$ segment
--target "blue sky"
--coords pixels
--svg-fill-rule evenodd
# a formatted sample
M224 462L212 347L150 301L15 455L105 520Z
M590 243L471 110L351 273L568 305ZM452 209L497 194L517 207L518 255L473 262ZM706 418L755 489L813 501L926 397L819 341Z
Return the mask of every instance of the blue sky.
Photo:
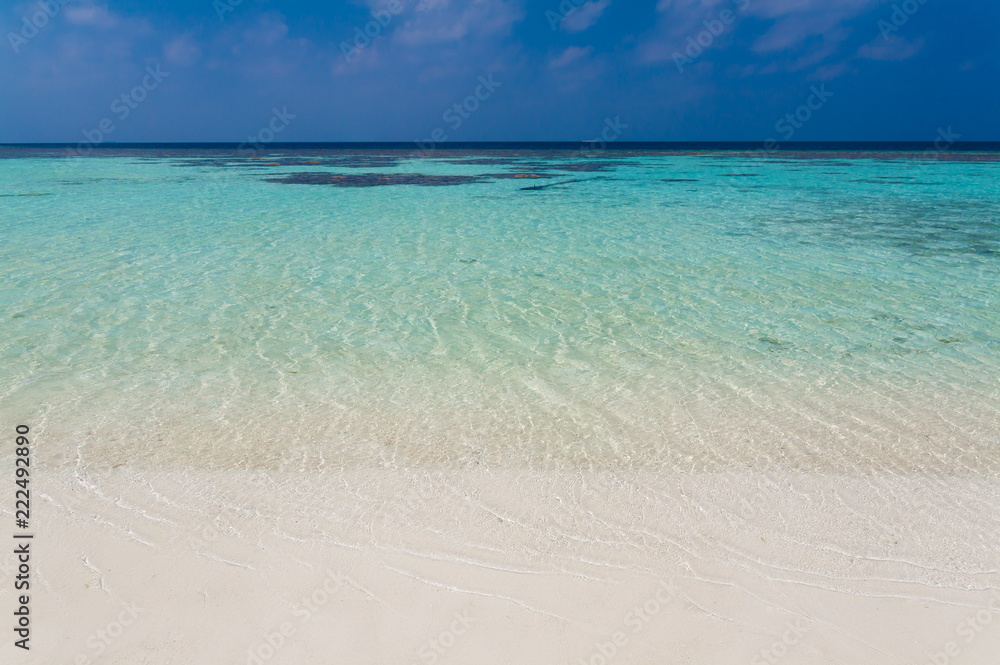
M251 136L283 141L415 141L444 136L444 141L583 140L604 136L622 140L934 140L941 129L963 140L999 140L1000 107L1000 4L992 0L659 0L386 0L330 2L271 0L176 0L172 2L49 0L0 4L0 142L145 141L244 141Z

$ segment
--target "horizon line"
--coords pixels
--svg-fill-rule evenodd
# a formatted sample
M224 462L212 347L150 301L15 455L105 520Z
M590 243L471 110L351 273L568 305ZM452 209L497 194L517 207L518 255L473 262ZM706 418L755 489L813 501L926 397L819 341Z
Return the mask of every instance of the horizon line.
M321 147L354 147L373 146L387 148L411 149L421 143L416 141L315 141L273 142L248 148L247 142L223 141L151 141L117 142L107 141L96 144L82 142L0 142L0 148L76 148L84 144L90 150L114 149L182 147L232 149L247 148L256 151ZM784 141L766 150L778 152L792 148L807 149L811 147L846 147L892 148L905 151L922 150L935 145L935 141L923 140L850 140ZM581 141L451 141L438 143L425 152L486 147L503 148L532 147L546 147L554 149L577 149L582 146L599 145L602 141L585 140ZM728 140L689 141L609 141L596 150L607 151L667 147L725 146L731 148L760 148L766 144L762 141ZM954 141L936 152L946 152L960 150L1000 150L1000 140Z

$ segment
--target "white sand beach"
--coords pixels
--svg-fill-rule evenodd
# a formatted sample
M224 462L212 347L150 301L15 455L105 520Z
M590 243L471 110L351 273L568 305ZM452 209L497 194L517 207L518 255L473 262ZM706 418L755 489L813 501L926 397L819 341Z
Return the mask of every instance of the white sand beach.
M587 664L849 665L993 665L1000 650L1000 482L994 478L803 474L790 471L697 474L637 472L456 471L361 469L321 473L142 471L124 468L100 474L62 470L35 480L37 534L33 542L32 651L16 650L10 664L183 663L188 664L405 663ZM10 608L14 559L9 547L1 559L0 604Z

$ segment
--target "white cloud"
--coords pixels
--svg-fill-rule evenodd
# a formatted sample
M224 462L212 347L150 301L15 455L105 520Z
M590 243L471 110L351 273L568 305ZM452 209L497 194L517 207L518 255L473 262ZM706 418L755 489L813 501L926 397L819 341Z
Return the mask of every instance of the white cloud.
M263 14L255 25L243 31L243 40L245 44L264 46L273 46L287 37L288 33L288 27L282 16L274 14Z
M419 46L455 42L471 36L484 37L507 34L514 23L524 18L524 13L520 0L477 0L454 4L449 0L421 0L414 6L404 8L403 14L406 18L393 35L394 40L404 45Z
M566 49L557 56L550 60L548 67L551 69L557 69L562 68L589 55L593 51L593 47L589 46L585 47L579 47L573 46Z
M737 13L738 5L726 0L659 0L657 5L658 19L652 31L639 41L638 54L640 62L649 63L672 60L675 53L683 52L687 45L689 38L696 38L699 33L706 30L704 21L717 18L722 9L728 9ZM732 30L732 26L727 26L726 31Z
M91 4L85 4L83 5L68 5L64 10L66 20L73 25L106 28L116 27L120 23L120 19L105 7Z
M571 10L564 18L560 25L561 28L569 32L580 32L585 30L595 24L602 15L604 11L610 4L611 0L591 0Z
M865 45L860 48L857 55L861 58L884 61L900 61L905 60L917 54L922 48L924 43L923 39L917 39L913 41L909 41L898 36L894 35L886 39L879 37L873 42Z
M740 19L747 17L755 19L755 30L762 23L769 28L752 43L752 51L763 56L789 58L783 62L761 63L758 73L799 70L819 65L839 50L849 34L845 23L879 6L881 0L660 0L657 4L658 20L653 30L639 41L638 55L641 62L652 63L671 60L675 53L684 53L690 42L707 29L706 21L714 23L722 17L724 11L732 11L735 17L720 34L713 36L705 50L724 48L728 45L727 34L743 29ZM874 19L870 30L877 32Z
M747 10L748 14L767 19L775 19L775 24L754 45L754 50L761 53L789 49L797 47L810 37L822 35L837 28L843 22L866 12L879 4L879 0L752 0Z
M755 15L770 18L779 18L788 15L831 12L849 15L856 15L879 3L879 0L752 0L747 11Z
M806 79L810 81L826 81L834 79L851 70L851 68L845 63L838 63L819 67Z
M194 64L199 58L201 54L201 50L196 43L190 33L185 33L167 42L164 46L164 58L169 62L183 66L188 66Z

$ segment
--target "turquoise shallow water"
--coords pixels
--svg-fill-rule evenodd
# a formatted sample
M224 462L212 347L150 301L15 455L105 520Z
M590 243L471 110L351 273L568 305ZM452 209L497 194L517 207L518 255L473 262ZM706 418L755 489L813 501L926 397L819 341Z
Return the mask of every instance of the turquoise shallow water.
M968 159L927 160L888 155L759 156L740 154L436 154L425 160L402 153L278 153L254 160L231 154L147 152L85 158L39 157L0 159L0 264L3 268L0 403L5 416L38 424L51 434L43 464L322 468L358 463L446 465L657 466L697 470L785 465L806 470L962 473L1000 470L1000 162ZM443 177L432 186L397 183L402 174Z

